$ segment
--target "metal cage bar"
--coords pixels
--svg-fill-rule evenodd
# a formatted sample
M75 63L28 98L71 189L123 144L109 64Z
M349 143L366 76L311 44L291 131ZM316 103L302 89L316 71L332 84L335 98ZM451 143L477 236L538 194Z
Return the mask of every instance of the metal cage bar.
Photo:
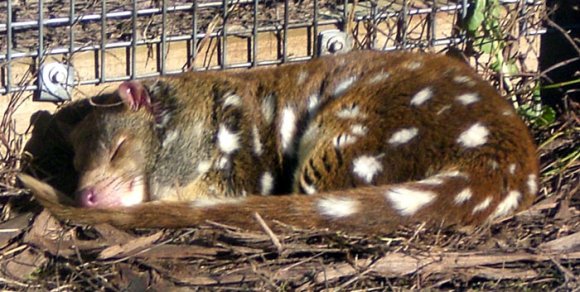
M335 17L329 16L327 12L321 13L321 1L313 0L307 19L294 22L290 21L290 0L270 3L257 0L227 0L193 1L189 3L169 3L165 0L161 1L161 7L139 8L137 1L131 1L131 11L107 11L108 4L106 0L101 0L100 9L83 15L75 11L75 0L71 0L68 15L44 18L45 0L39 0L36 20L13 20L13 2L7 1L6 24L0 23L0 36L5 33L7 45L4 53L0 50L0 62L4 63L2 83L0 87L0 94L21 90L35 90L37 86L19 86L13 77L15 60L33 58L39 67L45 57L51 55L68 55L68 66L73 65L73 54L81 52L95 52L95 76L83 76L78 84L90 84L151 77L166 74L174 74L189 70L209 70L266 66L306 60L319 54L318 34L328 26L335 26L344 31L349 27L347 21L351 18L356 28L357 23L370 21L371 32L369 46L374 47L379 23L392 19L399 19L396 28L396 41L393 46L385 44L383 49L388 50L455 44L465 41L462 33L438 38L436 17L441 13L455 13L458 17L465 18L469 4L467 0L445 3L431 3L427 6L415 7L407 0L403 0L401 9L381 9L377 1L363 1L371 4L366 13L349 8L347 0L339 1L343 10L338 9ZM541 28L530 27L526 14L529 7L543 5L541 0L500 0L501 5L514 4L519 5L521 35L537 35L546 31ZM75 48L75 24L100 24L100 40ZM157 72L138 72L139 47L149 45L157 48ZM200 40L209 39L209 43L217 41L217 64L196 65ZM156 37L139 39L138 31L139 20L155 16L161 16L161 33ZM107 64L107 55L117 48L126 48L126 71L123 76L106 72L115 64ZM171 44L175 42L187 42L183 69L168 68L167 60ZM278 54L274 59L262 59L259 42L262 34L270 32L278 36L277 46ZM290 50L289 35L294 29L307 29L306 56L297 55ZM130 41L107 36L107 22L128 19L130 25ZM45 27L69 27L69 40L58 47L45 42ZM264 5L283 5L283 22L273 21L269 23L259 21L258 9ZM29 31L38 32L38 46L32 50L21 49L14 50L14 36ZM168 21L177 13L191 15L191 30L170 35ZM427 16L427 36L418 40L409 39L410 22L415 15ZM232 11L245 5L253 5L253 15L247 27L232 24ZM220 12L224 22L213 31L204 32L199 15ZM236 37L247 40L247 60L241 61L230 55L230 41L236 41Z
M257 67L258 63L258 6L259 0L254 0L253 15L252 39L252 67Z
M100 64L99 68L100 82L103 83L107 81L105 68L106 70L106 19L107 21L106 12L106 0L101 0L101 30L100 55ZM43 2L42 0L38 2Z
M136 1L132 1L132 17L131 26L132 24L131 31L132 37L131 41L131 45L130 68L130 76L132 80L136 78L137 74L136 69L136 65L137 61L136 57L137 37L137 3Z
M39 67L40 69L40 65L44 56L44 16L43 9L44 11L43 1L39 1L38 4L38 45L36 61L37 61L37 73ZM37 83L38 88L42 88L42 78L38 78Z
M195 63L197 55L197 31L198 27L197 18L197 10L198 6L197 1L194 0L191 8L192 22L192 30L190 44L190 50L191 50L189 54L190 56L188 59L189 64L188 65L190 70L195 70Z
M8 27L6 31L7 38L6 65L6 70L5 68L6 75L4 79L6 80L4 85L5 89L8 93L12 91L12 63L11 65L12 57L12 18L12 12L13 14L12 5L12 1L8 0L7 2L7 23Z

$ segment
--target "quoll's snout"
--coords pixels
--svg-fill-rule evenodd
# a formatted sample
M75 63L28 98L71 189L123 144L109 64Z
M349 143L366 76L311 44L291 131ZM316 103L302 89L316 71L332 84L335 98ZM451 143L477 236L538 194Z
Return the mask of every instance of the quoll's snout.
M135 205L144 202L146 198L145 188L141 176L137 176L129 180L123 180L118 177L107 178L94 184L81 187L75 194L75 196L77 203L80 207L91 208L105 208L126 207Z
M96 195L96 190L92 187L87 187L89 188L84 188L75 192L75 197L77 200L77 204L82 207L90 208L92 207L96 207L100 204Z

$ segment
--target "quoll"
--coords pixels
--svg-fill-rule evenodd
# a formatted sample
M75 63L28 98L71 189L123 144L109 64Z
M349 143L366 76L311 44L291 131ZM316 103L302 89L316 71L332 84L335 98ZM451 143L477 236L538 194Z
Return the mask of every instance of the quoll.
M385 233L406 222L419 221L449 225L477 225L528 207L538 191L538 165L534 144L526 127L508 103L467 65L458 60L439 55L399 52L358 51L337 56L321 57L305 63L238 72L192 72L151 80L125 82L113 93L98 98L108 106L98 105L75 127L69 138L75 153L74 164L80 176L75 207L35 193L57 217L80 223L109 223L123 228L146 227L186 227L210 220L251 229L258 227L253 215L256 211L267 221L275 220L305 228L315 227L366 233Z

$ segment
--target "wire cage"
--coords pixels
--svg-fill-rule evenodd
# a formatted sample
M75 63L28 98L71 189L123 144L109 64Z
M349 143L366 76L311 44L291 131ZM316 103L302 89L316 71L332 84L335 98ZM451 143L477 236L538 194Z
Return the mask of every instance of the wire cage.
M411 49L438 51L453 47L465 50L473 40L459 26L468 15L473 4L466 0L358 0L353 1L301 0L297 1L281 0L200 0L196 1L170 0L68 0L21 0L0 2L0 95L20 91L33 91L39 88L53 92L46 100L68 99L71 87L180 73L189 70L216 70L255 67L308 60L316 55L355 48L388 50ZM507 39L516 47L509 52L521 60L520 73L537 71L538 35L543 32L539 16L544 4L539 0L501 0L502 28Z

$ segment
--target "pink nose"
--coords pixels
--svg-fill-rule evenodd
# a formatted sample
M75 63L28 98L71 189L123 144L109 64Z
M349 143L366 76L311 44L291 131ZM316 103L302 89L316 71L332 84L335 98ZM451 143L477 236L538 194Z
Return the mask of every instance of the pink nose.
M82 207L94 207L98 205L98 202L95 188L93 187L87 187L76 192L76 196L78 204Z

